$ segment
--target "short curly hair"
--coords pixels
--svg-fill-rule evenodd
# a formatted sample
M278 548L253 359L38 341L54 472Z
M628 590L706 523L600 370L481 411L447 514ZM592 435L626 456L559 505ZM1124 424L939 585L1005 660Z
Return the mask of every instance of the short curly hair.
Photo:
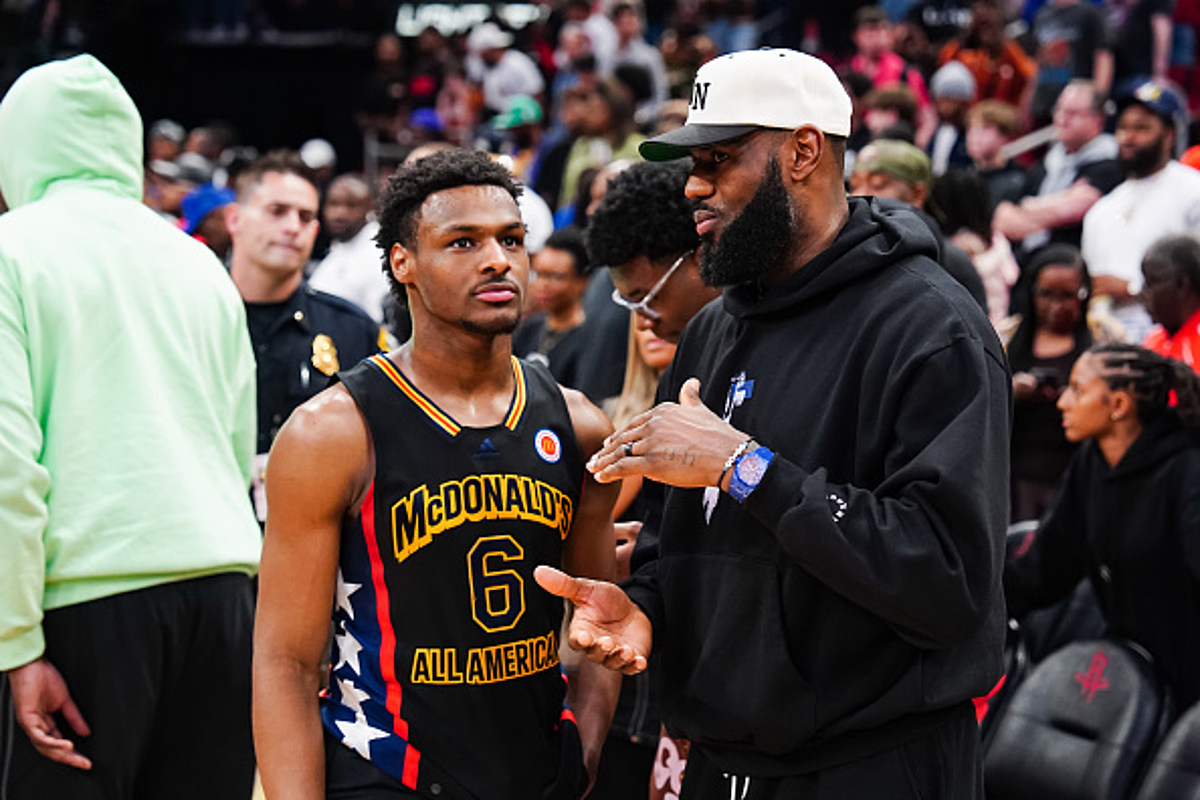
M678 255L699 246L699 238L696 232L692 204L683 193L692 166L689 159L666 162L638 162L612 178L602 201L590 219L587 231L587 248L593 264L616 267L642 255L653 261Z
M394 295L403 300L405 292L391 273L390 253L394 244L400 244L410 250L416 248L416 234L421 206L429 196L438 192L465 186L496 186L504 190L516 201L522 192L521 187L506 168L481 151L457 148L437 152L401 167L393 174L377 203L377 215L380 228L375 240L382 250L382 269L388 277Z

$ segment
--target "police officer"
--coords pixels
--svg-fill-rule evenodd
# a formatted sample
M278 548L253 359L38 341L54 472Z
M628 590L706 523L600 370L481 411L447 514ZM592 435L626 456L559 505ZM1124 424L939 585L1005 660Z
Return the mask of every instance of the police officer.
M227 207L226 220L233 244L230 274L244 301L251 338L257 360L258 435L254 490L258 518L265 520L265 495L262 486L268 452L275 435L294 408L326 387L332 374L382 349L382 331L368 315L352 303L310 288L302 277L319 227L318 217L319 195L312 173L294 152L276 151L259 158L239 176L236 202Z

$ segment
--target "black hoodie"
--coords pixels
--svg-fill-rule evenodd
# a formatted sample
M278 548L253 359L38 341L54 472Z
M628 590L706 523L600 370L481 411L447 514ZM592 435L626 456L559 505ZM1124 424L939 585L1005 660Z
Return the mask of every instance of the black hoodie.
M1140 643L1152 655L1170 684L1179 711L1200 700L1200 537L1200 445L1171 417L1148 425L1118 463L1110 467L1094 440L1077 449L1063 478L1057 501L1040 528L1032 546L1008 563L1004 577L1010 609L1016 617L1067 596L1083 576L1089 577L1111 633Z
M978 305L936 262L933 235L908 207L851 197L849 220L830 247L779 287L733 286L691 322L660 388L661 398L674 399L686 378L698 376L705 405L721 414L733 387L739 388L728 421L777 453L758 488L743 505L722 492L707 522L703 489L668 489L658 531L658 553L625 584L629 593L655 624L655 649L663 659L664 715L671 732L688 738L722 769L741 775L796 774L848 761L899 744L961 712L971 697L987 694L999 677L1005 618L1000 582L1006 524L1011 381L1000 344Z

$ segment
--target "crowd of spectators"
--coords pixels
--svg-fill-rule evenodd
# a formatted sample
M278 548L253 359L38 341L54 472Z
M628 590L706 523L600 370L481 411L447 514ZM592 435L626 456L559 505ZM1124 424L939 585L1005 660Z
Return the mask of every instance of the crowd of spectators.
M1200 154L1195 119L1200 110L1200 72L1196 68L1200 11L1198 0L884 0L880 5L838 4L838 13L765 0L645 1L554 0L530 5L537 12L517 25L502 14L450 32L430 24L416 35L400 36L394 2L187 2L162 19L166 30L190 45L268 47L290 34L353 34L374 53L374 65L359 85L343 87L354 99L353 125L372 144L361 164L338 153L320 130L300 131L299 156L316 190L305 284L360 306L375 325L395 344L408 335L404 298L390 297L374 238L373 197L395 164L431 149L458 146L485 150L508 166L526 188L522 201L533 268L526 325L513 337L517 354L545 360L557 378L613 411L640 373L635 411L646 405L659 370L635 314L611 303L612 278L588 253L588 221L613 176L639 160L638 143L685 121L696 67L725 52L770 44L813 51L835 67L855 103L845 174L848 192L883 196L915 207L941 242L942 265L972 292L1009 350L1015 406L1011 461L1011 519L1036 519L1048 512L1081 437L1064 437L1058 405L1078 358L1096 344L1139 344L1200 370ZM247 200L238 178L260 154L287 142L241 141L237 119L186 126L164 118L146 125L144 203L207 246L236 274L251 245L236 241ZM78 5L34 0L0 8L0 88L17 64L84 49L106 26Z

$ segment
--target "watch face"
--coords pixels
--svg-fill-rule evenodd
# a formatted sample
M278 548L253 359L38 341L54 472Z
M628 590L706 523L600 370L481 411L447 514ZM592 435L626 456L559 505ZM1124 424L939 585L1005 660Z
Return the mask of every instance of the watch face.
M753 486L760 482L769 462L756 453L752 453L741 460L737 466L737 473L739 480L748 485Z

